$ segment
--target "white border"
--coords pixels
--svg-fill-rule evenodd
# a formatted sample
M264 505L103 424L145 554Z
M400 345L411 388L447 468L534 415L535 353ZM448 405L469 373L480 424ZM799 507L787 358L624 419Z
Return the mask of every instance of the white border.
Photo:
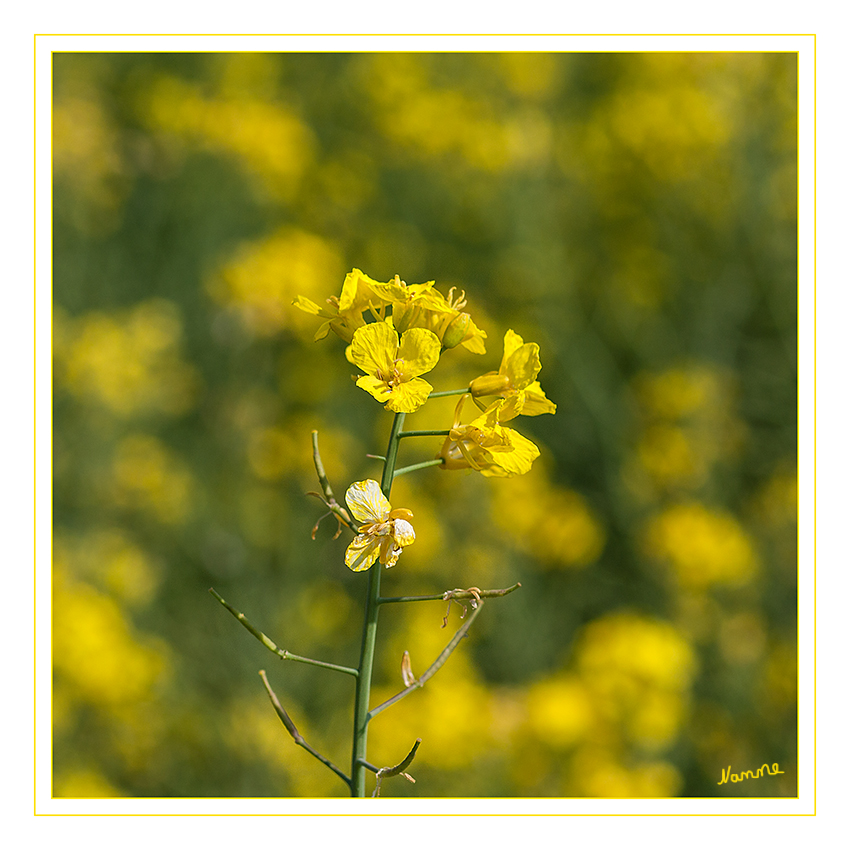
M37 272L36 283L37 452L36 509L37 533L36 596L38 616L36 639L38 704L36 708L37 761L35 813L42 815L125 814L217 815L446 814L454 815L685 814L812 814L814 810L814 690L813 649L814 561L813 485L814 265L814 37L802 35L764 36L461 36L205 36L83 36L47 35L36 37ZM552 799L393 800L389 797L371 801L280 799L154 799L78 800L50 798L50 429L50 302L51 298L50 193L50 72L52 51L183 51L264 51L480 51L503 50L554 51L793 51L799 53L800 175L799 281L800 467L800 540L799 595L800 604L799 799L558 800Z

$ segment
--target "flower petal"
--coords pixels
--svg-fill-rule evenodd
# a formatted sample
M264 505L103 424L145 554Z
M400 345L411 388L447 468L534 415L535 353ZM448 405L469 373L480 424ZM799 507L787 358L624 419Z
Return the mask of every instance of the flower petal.
M521 414L531 416L556 412L556 405L546 397L538 381L534 381L522 392L523 402Z
M539 357L539 345L535 343L527 343L522 345L505 358L505 372L511 380L511 384L515 390L521 390L525 388L535 380L541 368L541 363Z
M394 412L410 413L415 411L425 403L433 389L432 385L423 379L417 377L393 387L386 408Z
M382 553L381 562L388 568L394 566L397 562L402 551L401 546L392 545L391 542L382 547Z
M359 328L354 332L350 349L350 358L353 363L372 376L382 378L388 378L393 372L399 342L397 333L391 325L385 322L375 322Z
M407 521L403 519L396 519L393 523L393 537L397 545L404 547L412 544L415 540L415 532L413 526Z
M304 296L298 295L292 302L292 304L307 313L318 316L324 315L322 309L314 302Z
M400 371L405 378L412 378L420 376L433 369L439 360L441 347L439 338L432 331L422 328L414 328L406 331L402 334L397 356L401 360Z
M371 567L378 558L380 546L380 538L367 534L358 534L348 547L345 554L345 565L354 571L362 571Z
M531 441L512 429L503 428L502 433L510 442L511 450L495 452L491 455L494 465L481 469L482 474L486 476L507 477L524 474L530 471L533 462L540 454L538 447Z
M339 301L339 312L343 314L354 312L362 313L368 307L371 302L379 303L379 299L374 289L376 282L356 268L346 275Z
M473 353L480 354L486 354L486 348L483 341L487 336L486 332L477 327L471 320L465 338L460 344L465 348Z
M524 343L522 337L514 332L512 329L508 329L505 335L503 344L504 350L502 361L499 372L505 374L508 360L512 354L520 348Z
M369 479L360 482L356 482L349 487L345 495L345 501L355 518L362 523L376 523L385 521L391 510L391 505L382 491L377 481Z
M370 375L364 375L357 380L356 385L369 393L376 399L382 403L386 403L391 396L392 391L388 383Z

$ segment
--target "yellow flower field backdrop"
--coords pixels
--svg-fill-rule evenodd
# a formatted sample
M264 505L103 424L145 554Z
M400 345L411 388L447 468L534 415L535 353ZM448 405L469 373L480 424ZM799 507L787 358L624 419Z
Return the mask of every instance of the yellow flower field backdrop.
M383 796L796 796L797 57L794 54L54 54L54 796L347 796L345 784L293 744L268 702L257 670L263 668L297 726L317 749L344 766L351 743L352 680L333 672L275 660L206 591L212 585L284 649L344 665L357 663L366 575L345 567L350 534L327 518L310 539L323 505L305 493L317 489L310 434L318 429L326 471L339 499L352 482L378 478L392 417L374 377L364 393L338 335L314 341L323 317L292 304L299 297L323 309L347 273L359 268L375 281L435 282L441 293L464 294L478 332L433 371L406 376L438 391L465 386L473 377L509 382L524 404L557 405L557 414L521 417L508 423L541 449L529 472L511 478L431 467L398 479L391 503L413 510L417 540L384 576L383 594L426 595L472 585L522 590L489 603L447 665L421 690L379 715L371 725L369 761L395 765L419 736L423 740L410 771L417 783L386 779ZM418 676L442 650L463 614L457 603L443 629L446 603L383 606L378 635L373 704L402 689L402 653ZM407 428L452 429L458 397L435 399L408 416ZM545 404L529 372L518 377L504 363L523 340L538 344ZM401 464L434 458L444 437L405 442ZM777 763L783 773L720 786L721 773ZM468 398L463 422L479 415Z

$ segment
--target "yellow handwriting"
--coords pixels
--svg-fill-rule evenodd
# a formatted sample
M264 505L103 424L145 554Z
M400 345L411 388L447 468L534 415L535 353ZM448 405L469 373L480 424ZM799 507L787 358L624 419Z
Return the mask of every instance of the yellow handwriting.
M734 782L742 781L745 779L752 779L761 778L764 774L773 775L785 773L779 769L778 763L774 763L770 767L766 762L756 771L747 770L737 774L731 772L731 764L725 770L721 767L721 780L716 784L720 785L729 781Z

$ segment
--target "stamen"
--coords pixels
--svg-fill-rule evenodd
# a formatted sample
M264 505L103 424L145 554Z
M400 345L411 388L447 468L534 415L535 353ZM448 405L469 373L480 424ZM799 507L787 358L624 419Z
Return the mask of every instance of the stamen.
M467 305L467 301L465 293L465 290L461 290L461 293L456 300L453 300L456 287L452 286L449 290L447 298L449 305L452 309L460 310Z

